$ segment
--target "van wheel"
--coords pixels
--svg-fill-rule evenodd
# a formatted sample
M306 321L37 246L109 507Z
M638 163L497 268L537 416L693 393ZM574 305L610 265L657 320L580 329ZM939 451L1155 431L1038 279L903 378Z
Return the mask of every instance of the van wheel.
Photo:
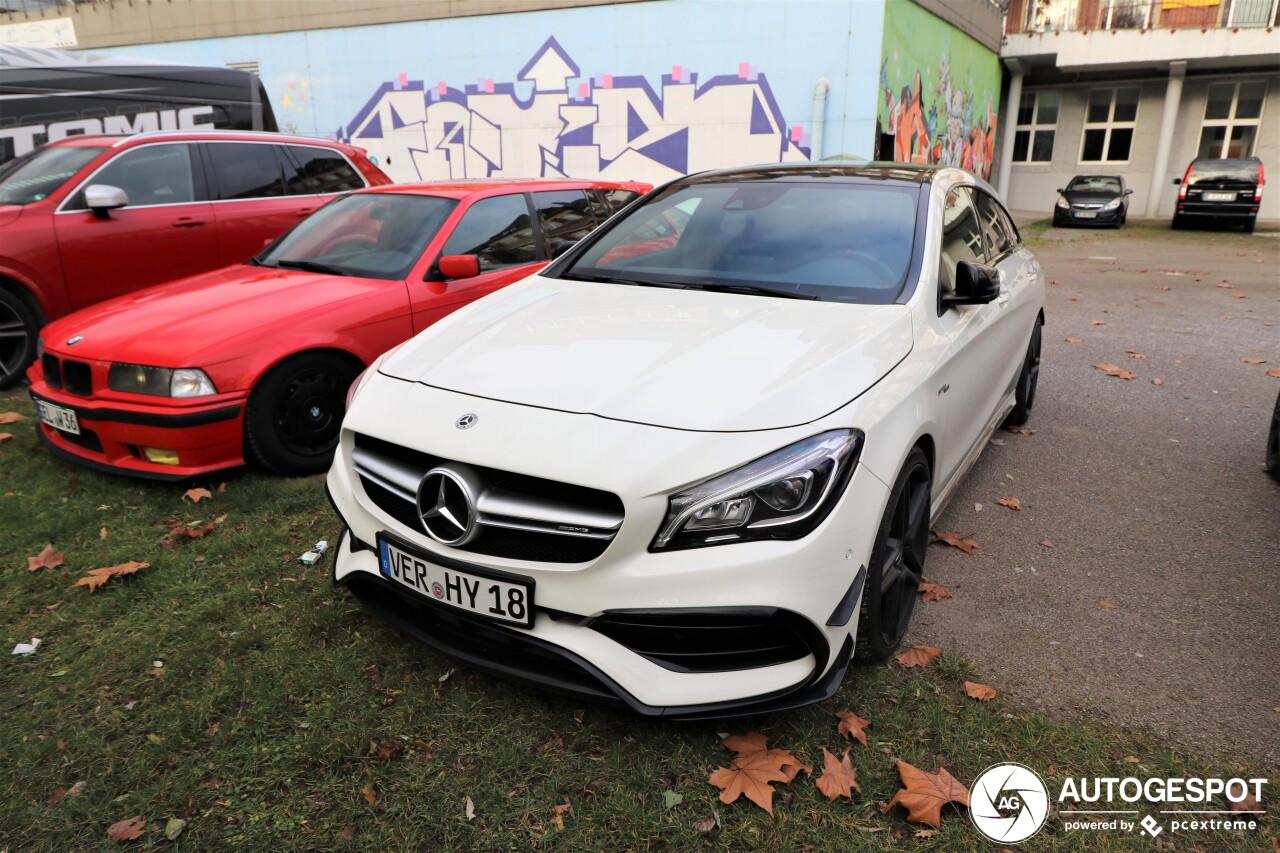
M33 310L22 297L0 286L0 390L9 388L22 377L26 367L34 360L38 338L38 324Z
M320 473L329 467L338 442L347 391L357 372L346 360L330 353L309 353L294 357L276 366L261 379L250 395L245 414L245 450L259 465L278 474L301 475Z
M1244 222L1243 229L1244 233L1254 233L1256 224L1256 217L1252 217Z
M1180 215L1176 214L1172 218L1171 227L1172 230L1182 230L1185 226L1184 220Z

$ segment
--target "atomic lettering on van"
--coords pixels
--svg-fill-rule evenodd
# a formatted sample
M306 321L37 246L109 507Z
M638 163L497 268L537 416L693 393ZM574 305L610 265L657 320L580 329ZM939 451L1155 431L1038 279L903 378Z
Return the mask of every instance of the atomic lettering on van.
M0 148L4 147L3 140L12 140L14 156L20 156L47 142L56 141L70 136L103 134L116 135L130 135L149 131L168 130L209 130L215 127L215 109L211 104L177 109L166 109L100 117L84 117L42 124L34 124L0 129Z

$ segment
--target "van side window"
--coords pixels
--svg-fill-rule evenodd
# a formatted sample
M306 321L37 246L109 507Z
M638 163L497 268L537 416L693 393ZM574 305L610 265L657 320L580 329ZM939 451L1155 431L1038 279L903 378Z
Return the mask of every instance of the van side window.
M939 275L940 279L940 289L945 295L954 292L954 277L957 264L962 261L977 263L986 263L987 257L984 245L981 225L967 189L962 187L956 187L949 192L944 206L942 224L942 244Z
M224 200L283 196L285 192L283 180L274 145L263 144L214 142L205 144L205 149L213 166L218 188L217 198Z
M340 154L332 150L306 146L288 146L287 151L293 158L285 160L286 187L289 195L329 194L363 188L365 183L358 174Z
M196 201L190 147L185 144L146 145L127 150L111 161L89 181L89 185L100 184L117 187L126 192L130 207L170 204L190 203ZM82 189L66 210L86 210Z

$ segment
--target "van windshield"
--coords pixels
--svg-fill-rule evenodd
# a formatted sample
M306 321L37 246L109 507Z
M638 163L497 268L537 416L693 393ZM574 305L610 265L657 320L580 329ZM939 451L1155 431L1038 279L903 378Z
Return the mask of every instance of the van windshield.
M1193 184L1202 181L1238 181L1252 183L1256 183L1259 176L1259 163L1255 161L1227 160L1212 161L1208 160L1200 160L1195 163L1190 171L1187 182Z
M59 146L38 149L0 167L0 204L15 205L27 205L43 200L56 191L81 169L101 154L107 148L88 146Z

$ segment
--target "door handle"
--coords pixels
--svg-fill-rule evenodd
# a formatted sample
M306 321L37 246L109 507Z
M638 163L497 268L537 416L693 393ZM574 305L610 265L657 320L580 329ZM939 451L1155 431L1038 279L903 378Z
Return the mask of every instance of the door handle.
M191 228L206 225L205 221L192 218L193 217L180 217L171 222L172 226L178 228Z
M315 208L306 208L295 211L298 218L304 218L314 212Z

